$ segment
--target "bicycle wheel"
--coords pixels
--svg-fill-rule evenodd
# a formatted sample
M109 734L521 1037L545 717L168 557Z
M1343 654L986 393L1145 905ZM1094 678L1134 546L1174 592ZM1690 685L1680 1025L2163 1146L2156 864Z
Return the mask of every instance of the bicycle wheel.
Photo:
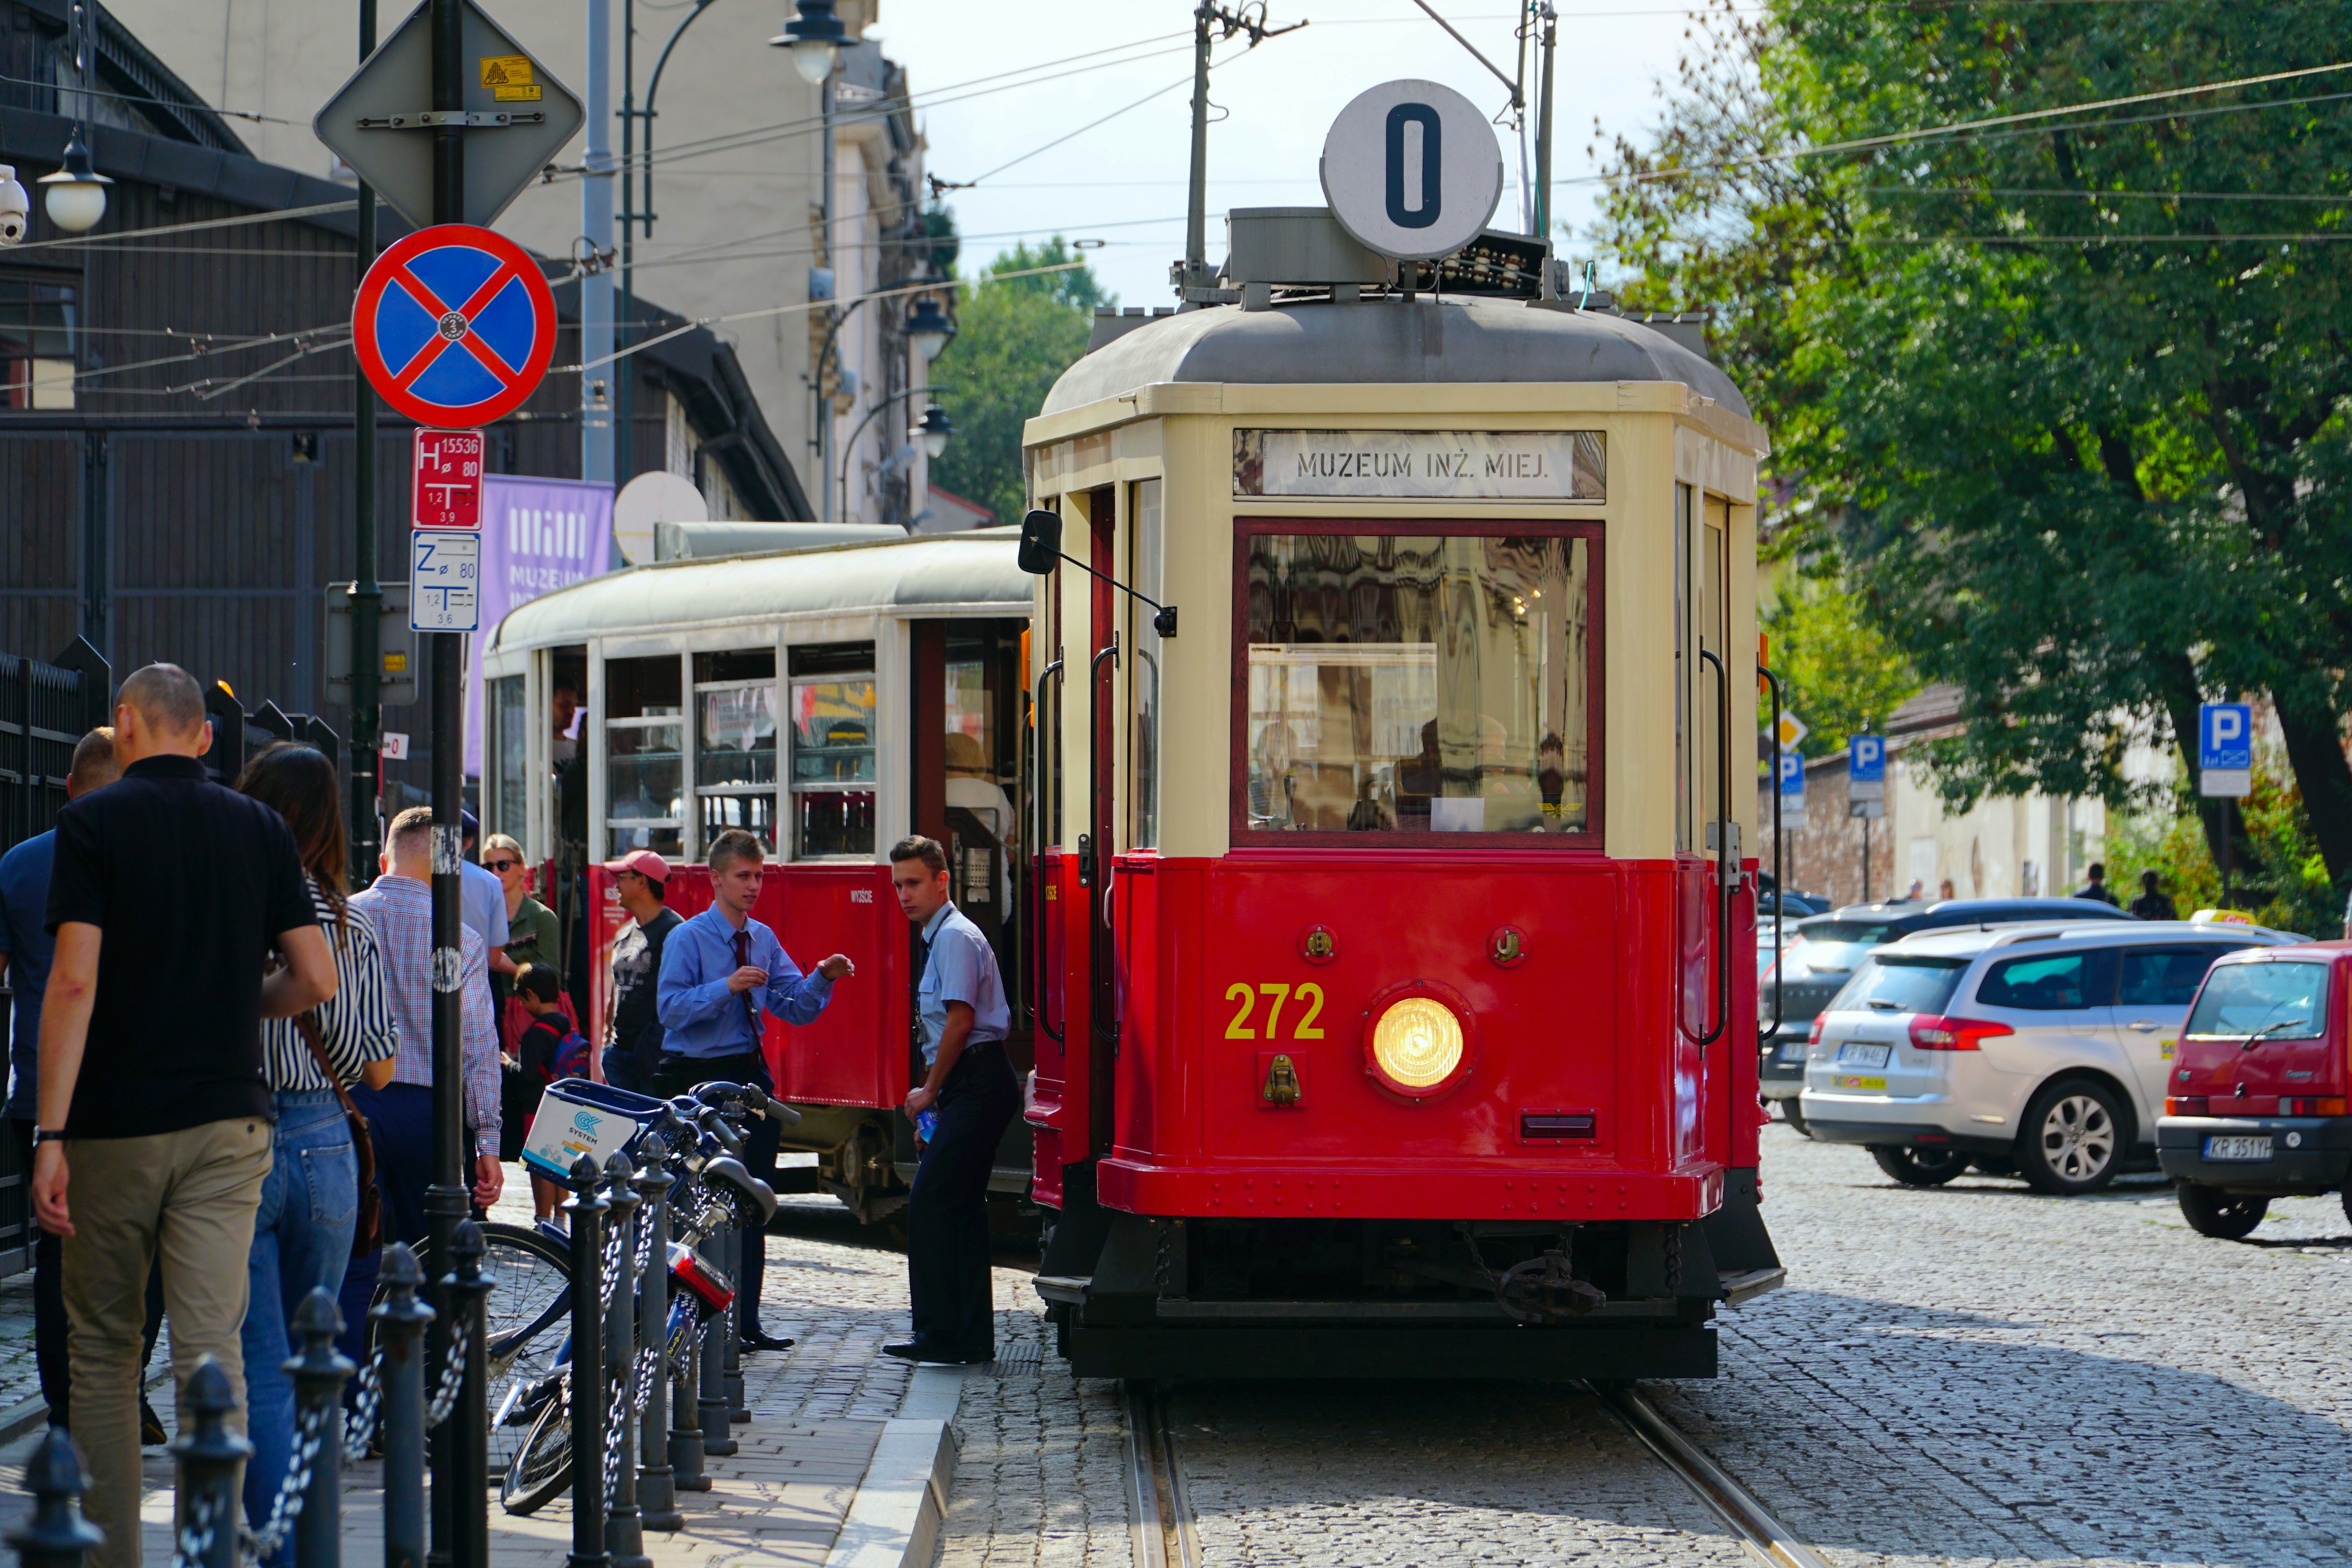
M495 1415L518 1380L527 1386L551 1375L568 1333L571 1286L570 1261L566 1248L532 1228L493 1222L481 1225L485 1249L481 1268L499 1282L485 1300L488 1409ZM489 1433L489 1474L498 1475L513 1461L528 1439L529 1426L493 1427Z
M570 1418L568 1392L560 1392L541 1404L503 1474L500 1500L502 1508L512 1516L528 1516L563 1491L571 1481Z

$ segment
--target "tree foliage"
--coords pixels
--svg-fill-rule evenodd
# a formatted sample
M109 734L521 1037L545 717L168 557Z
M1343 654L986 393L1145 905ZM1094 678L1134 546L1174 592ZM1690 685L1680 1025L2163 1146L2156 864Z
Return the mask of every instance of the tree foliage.
M2340 56L2338 7L2235 5L2210 0L2108 6L1863 5L1851 0L1780 0L1755 24L1719 20L1652 142L1620 145L1601 240L1634 275L1626 295L1726 305L1725 353L1773 432L1781 490L1803 502L1809 550L1836 555L1872 618L1927 678L1961 688L1966 732L1935 752L1941 787L1957 802L2032 790L2130 802L2121 761L2130 738L2152 731L2192 750L2197 702L2226 693L2266 691L2276 707L2288 769L2324 865L2338 882L2352 876L2352 780L2339 736L2352 665L2351 299L2334 237L2352 232L2352 177L2342 156L2352 105L2318 78L2032 118L2035 111L2300 68Z
M1110 302L1088 267L1011 278L1003 276L1076 259L1058 236L1041 247L1023 243L1000 254L961 292L957 335L933 365L932 376L944 386L940 400L950 411L957 433L929 471L936 485L994 510L1001 521L1016 521L1026 505L1020 433L1062 372L1085 353L1095 307Z
M1800 750L1810 758L1842 753L1850 736L1884 724L1895 709L1919 690L1921 683L1908 661L1866 617L1857 598L1835 581L1802 581L1763 613L1762 625L1770 641L1772 666L1782 680L1785 703L1811 728Z

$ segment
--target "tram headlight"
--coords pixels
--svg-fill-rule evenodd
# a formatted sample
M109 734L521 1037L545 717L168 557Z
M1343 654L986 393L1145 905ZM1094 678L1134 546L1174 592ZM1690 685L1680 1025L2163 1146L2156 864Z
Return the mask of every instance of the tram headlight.
M1449 1081L1460 1068L1465 1054L1465 1035L1459 1016L1442 1002L1426 995L1407 995L1389 1005L1375 1023L1370 1046L1373 1067L1391 1087L1408 1094L1428 1094Z

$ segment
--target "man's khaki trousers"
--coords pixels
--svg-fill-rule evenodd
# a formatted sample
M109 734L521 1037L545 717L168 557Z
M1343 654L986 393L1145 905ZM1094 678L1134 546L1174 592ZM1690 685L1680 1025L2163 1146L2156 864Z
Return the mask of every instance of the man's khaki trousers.
M247 1269L256 1211L272 1158L273 1128L258 1117L225 1121L155 1136L68 1142L68 1204L74 1234L62 1242L63 1293L68 1320L74 1436L90 1473L84 1512L107 1536L90 1560L97 1568L140 1568L142 1465L139 1409L144 1289L151 1266L160 1253L180 1432L194 1427L187 1402L188 1382L203 1355L214 1355L228 1376L235 1401L228 1426L241 1436L245 1429L245 1391L239 1334L247 1301ZM240 1496L241 1476L230 1485L230 1499ZM234 1531L240 1510L219 1524Z

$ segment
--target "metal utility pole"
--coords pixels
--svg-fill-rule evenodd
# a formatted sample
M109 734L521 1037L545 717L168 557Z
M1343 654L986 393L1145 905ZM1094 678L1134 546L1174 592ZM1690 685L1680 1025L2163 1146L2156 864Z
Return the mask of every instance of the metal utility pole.
M461 911L462 633L432 633L431 643L432 760L432 1046L433 1084L432 1180L425 1193L428 1255L436 1274L453 1267L457 1229L468 1216L470 1196L464 1110L460 978L463 932ZM432 132L433 215L436 224L465 223L465 67L461 0L430 0L431 108L439 118ZM433 1547L427 1560L437 1568L488 1568L487 1486L478 1468L467 1478L459 1417L454 1413L435 1433L432 1443ZM455 1302L436 1282L427 1366L437 1370L446 1363ZM485 1394L479 1384L460 1393L459 1405L478 1408Z
M352 885L362 889L373 880L378 871L381 722L379 622L382 590L377 575L375 395L363 370L354 367L354 583L350 623L352 717L349 834ZM357 276L364 277L376 256L376 205L373 188L362 182L357 188ZM359 0L359 56L363 62L376 48L376 0Z
M837 64L821 84L822 148L820 242L825 268L832 281L830 300L837 302L842 295L840 270L835 250L836 153L835 122ZM831 489L823 479L833 471L836 417L831 393L827 385L825 359L832 357L830 349L814 368L814 410L818 423L820 498L817 509L821 521L834 521ZM840 309L836 303L828 306L828 315ZM835 338L829 333L827 342L831 346Z
M580 392L582 426L581 476L587 480L612 479L615 477L614 402L609 388L626 373L608 357L614 353L614 279L603 260L614 249L614 171L610 139L610 0L585 0L587 30L585 107L587 137L583 184L582 229L589 252L588 271L581 280L582 363L600 367L582 374Z
M1191 150L1185 254L1171 277L1180 299L1189 304L1212 302L1209 296L1196 296L1193 290L1213 291L1213 279L1206 265L1205 215L1206 153L1209 74L1212 44L1245 34L1250 49L1267 39L1307 26L1305 20L1278 28L1266 26L1262 6L1237 11L1215 4L1215 0L1200 0L1194 11L1194 75L1191 110Z
M1540 26L1538 61L1540 74L1534 197L1535 234L1549 247L1551 242L1551 186L1555 58L1556 16L1549 0L1539 0L1537 10ZM1547 263L1538 287L1541 299L1555 298L1554 268Z

